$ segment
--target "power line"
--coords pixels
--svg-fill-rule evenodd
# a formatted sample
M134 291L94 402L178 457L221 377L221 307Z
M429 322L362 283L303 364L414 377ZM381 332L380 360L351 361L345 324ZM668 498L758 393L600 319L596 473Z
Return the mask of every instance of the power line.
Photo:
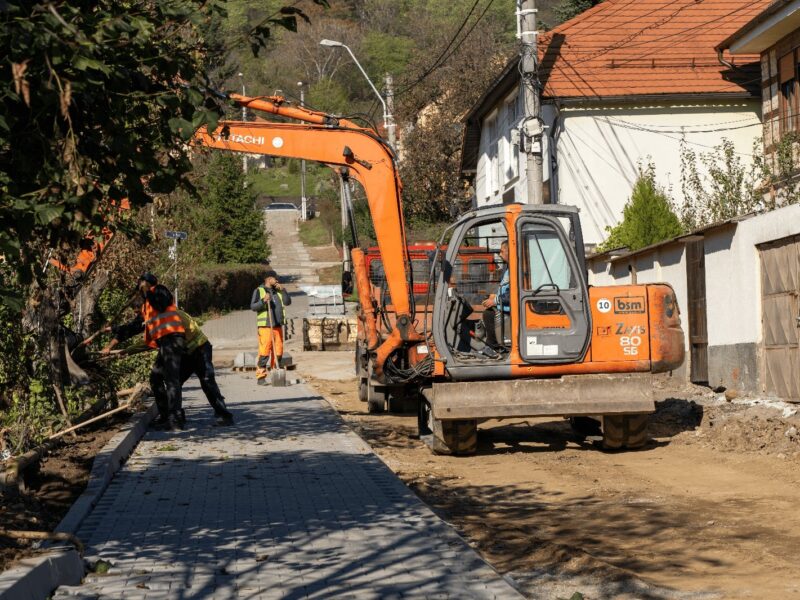
M455 42L461 32L474 12L480 1L481 0L475 0L475 1L464 19L458 29L452 37L447 45L436 60L431 65L428 69L426 69L416 82L404 90L394 95L396 96L403 91L409 89L420 82L438 67L443 58L447 52Z
M751 7L751 3L744 3L742 6L726 14L683 30L665 35L657 38L636 43L626 45L626 49L663 41L671 38L690 35L694 31L720 21L729 19L732 16L741 11ZM663 51L663 47L659 47L636 57L637 60L651 55L654 53ZM624 61L619 64L624 64L631 61ZM677 42L684 40L675 40Z
M604 118L600 117L599 120L606 121L609 125L640 131L656 134L665 137L674 141L711 149L717 149L713 146L690 140L683 138L679 138L662 131L653 130L633 124L622 122L614 122L608 121ZM754 155L746 152L734 151L734 153L742 156L753 157ZM702 133L700 132L685 132L688 133Z
M495 0L489 0L489 1L479 16L462 38L448 53L446 49L435 62L412 83L406 86L394 94L395 98L409 91L418 85L437 69L447 62L467 39L478 24L486 14ZM447 46L450 48L468 19L474 11L475 7L479 4L480 0L476 0L476 2L459 30Z
M600 50L591 56L574 61L574 64L579 64L586 61L593 60L611 51L624 47L629 47L628 43L650 30L658 28L668 23L675 18L686 9L696 4L688 3L679 8L666 17L663 17L658 21L649 25L634 33L629 35L615 43ZM645 18L661 10L661 6L659 8L643 15L640 15L624 24L626 25L634 23L638 20Z
M644 125L627 121L613 117L598 117L599 120L612 124L628 125L640 128L655 133L673 133L677 134L714 133L742 129L762 125L761 121L752 122L748 124L740 125L729 127L714 127L716 125L722 125L740 123L749 119L743 119L718 123L690 125L686 127L713 127L709 129L693 129L689 130L685 129L674 129L668 130L656 128L663 127L674 127L674 125L654 125L648 124Z

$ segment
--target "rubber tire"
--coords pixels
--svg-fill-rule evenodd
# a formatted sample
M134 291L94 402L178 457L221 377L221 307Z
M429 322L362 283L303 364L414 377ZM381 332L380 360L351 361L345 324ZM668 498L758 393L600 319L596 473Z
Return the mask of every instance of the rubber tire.
M442 420L436 419L431 416L429 420L429 428L431 429L430 444L432 450L435 454L454 455L462 456L474 454L477 449L477 420Z
M641 448L647 443L647 423L649 414L634 414L632 415L604 415L602 428L603 438L603 447L608 450L634 449Z
M598 436L602 435L601 421L590 417L583 416L569 417L570 426L575 434L583 438L593 436Z
M360 402L366 403L368 400L368 396L367 383L366 379L361 379L359 383L358 394L358 398Z
M431 412L430 404L424 398L420 400L418 407L417 420L417 433L419 439L426 439L426 436L432 436L432 431L429 425L431 418L430 412Z
M386 410L387 399L385 394L376 391L374 387L367 382L367 409L369 414L377 414L384 413Z

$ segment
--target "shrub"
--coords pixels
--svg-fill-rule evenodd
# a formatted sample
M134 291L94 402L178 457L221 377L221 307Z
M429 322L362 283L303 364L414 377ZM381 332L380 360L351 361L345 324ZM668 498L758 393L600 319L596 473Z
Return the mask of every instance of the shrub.
M644 168L640 167L639 176L635 183L629 200L624 209L622 221L614 227L607 229L609 235L605 241L596 249L601 252L624 247L633 251L681 234L682 229L678 218L672 210L670 200L666 192L655 183L655 167L651 164Z
M181 308L194 315L198 315L211 310L232 310L249 308L252 293L263 281L264 274L270 268L264 264L225 264L223 265L203 265L184 282L180 282L180 292L179 301Z

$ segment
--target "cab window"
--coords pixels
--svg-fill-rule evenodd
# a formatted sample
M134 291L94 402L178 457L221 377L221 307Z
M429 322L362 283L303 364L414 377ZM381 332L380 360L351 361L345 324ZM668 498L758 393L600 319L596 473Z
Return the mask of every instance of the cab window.
M550 228L537 226L527 226L523 231L524 266L523 271L523 287L528 290L547 289L559 290L572 289L576 287L576 280L570 266L567 253L557 233Z

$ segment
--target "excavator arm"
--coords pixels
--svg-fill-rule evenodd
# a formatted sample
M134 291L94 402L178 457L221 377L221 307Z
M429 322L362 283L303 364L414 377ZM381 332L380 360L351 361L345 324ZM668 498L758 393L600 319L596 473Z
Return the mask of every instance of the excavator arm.
M259 110L269 109L271 113L291 118L316 119L320 123L222 122L212 134L204 127L195 133L195 145L221 150L310 160L350 169L352 175L364 187L381 254L385 257L402 257L401 260L384 260L384 266L387 283L397 315L395 331L376 349L376 370L380 372L389 355L406 342L420 341L422 336L414 329L413 306L409 276L410 272L400 191L401 187L391 149L373 132L348 122L342 127L342 120L335 124L325 120L333 118L303 109L284 108L262 99L261 104L251 101L246 105ZM304 111L298 114L286 111Z

